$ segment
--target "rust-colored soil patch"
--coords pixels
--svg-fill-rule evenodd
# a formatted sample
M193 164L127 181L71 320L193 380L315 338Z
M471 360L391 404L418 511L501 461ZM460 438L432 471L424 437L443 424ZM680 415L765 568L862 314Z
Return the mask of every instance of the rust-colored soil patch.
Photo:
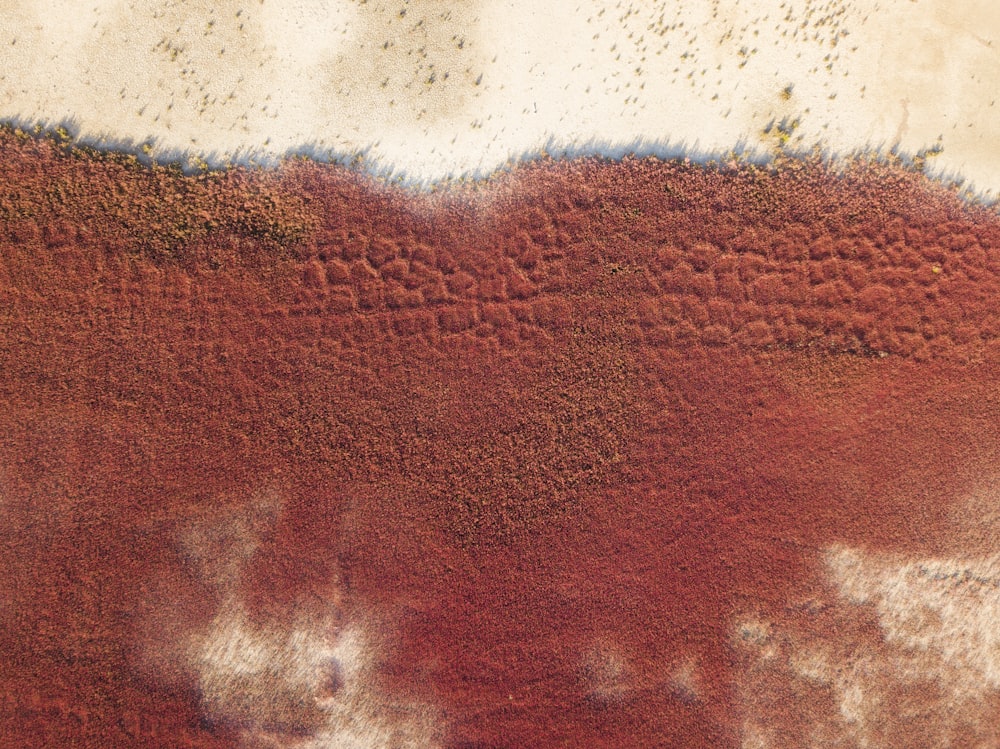
M790 161L772 168L589 160L527 164L484 184L413 197L338 167L294 161L273 172L233 171L192 176L3 132L0 146L0 744L13 747L434 746L460 747L789 746L885 739L848 710L851 688L874 690L917 716L945 714L952 683L935 671L921 680L889 673L854 684L833 676L837 662L890 664L900 636L887 617L891 574L900 560L991 554L997 528L987 509L1000 432L1000 219L911 171L860 162L837 172L820 163ZM988 741L996 732L991 690L949 740ZM909 722L914 747L940 741L940 721Z

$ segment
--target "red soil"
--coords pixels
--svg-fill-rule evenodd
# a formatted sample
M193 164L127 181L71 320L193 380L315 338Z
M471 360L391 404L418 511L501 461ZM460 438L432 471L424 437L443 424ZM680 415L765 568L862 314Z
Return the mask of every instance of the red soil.
M449 747L736 746L740 727L734 621L751 613L786 622L811 615L788 604L824 587L817 553L831 543L930 554L956 543L955 504L999 447L1000 219L913 172L860 162L838 172L814 162L716 167L646 160L549 162L523 166L486 183L419 197L378 185L342 168L295 161L274 172L231 171L194 177L5 132L0 139L0 555L0 742L5 746L236 746L239 727L208 715L170 637L212 619L220 593L191 574L176 539L183 522L243 507L265 485L282 493L284 505L247 565L240 592L260 621L285 621L337 581L347 618L378 611L386 630L380 672L393 692L438 706ZM807 730L776 701L774 721L787 723L789 747Z

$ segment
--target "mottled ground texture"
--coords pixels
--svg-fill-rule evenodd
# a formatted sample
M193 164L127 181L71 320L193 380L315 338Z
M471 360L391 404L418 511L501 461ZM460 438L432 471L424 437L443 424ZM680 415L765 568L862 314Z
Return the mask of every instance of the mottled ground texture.
M992 747L1000 743L1000 504L1000 307L1000 219L911 170L860 161L834 168L816 161L706 165L651 160L540 162L429 194L407 194L346 169L297 160L268 173L239 170L191 176L4 130L0 135L0 737L3 747L754 747Z

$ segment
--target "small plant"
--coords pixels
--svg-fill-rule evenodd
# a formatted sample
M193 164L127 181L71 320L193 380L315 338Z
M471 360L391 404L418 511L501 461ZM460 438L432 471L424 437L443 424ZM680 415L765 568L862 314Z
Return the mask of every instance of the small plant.
M763 136L773 136L776 140L778 149L784 149L790 141L795 132L801 124L799 118L790 119L786 117L777 123L771 122L763 131Z

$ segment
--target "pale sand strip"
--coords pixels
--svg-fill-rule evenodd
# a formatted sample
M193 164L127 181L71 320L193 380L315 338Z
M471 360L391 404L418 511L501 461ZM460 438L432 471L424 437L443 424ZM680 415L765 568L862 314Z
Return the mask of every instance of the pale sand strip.
M185 148L204 155L257 151L278 155L307 143L315 153L367 151L372 164L424 180L460 173L488 171L555 138L562 144L657 142L667 151L722 152L741 144L770 150L784 136L762 132L771 120L798 120L788 144L804 148L818 142L839 154L872 145L913 153L940 145L936 169L960 174L982 190L1000 189L1000 123L995 106L1000 79L1000 7L990 0L861 0L857 2L785 0L614 3L582 0L446 3L428 0L355 2L320 0L6 0L0 4L0 117L51 122L74 119L83 135L154 141L161 152Z

